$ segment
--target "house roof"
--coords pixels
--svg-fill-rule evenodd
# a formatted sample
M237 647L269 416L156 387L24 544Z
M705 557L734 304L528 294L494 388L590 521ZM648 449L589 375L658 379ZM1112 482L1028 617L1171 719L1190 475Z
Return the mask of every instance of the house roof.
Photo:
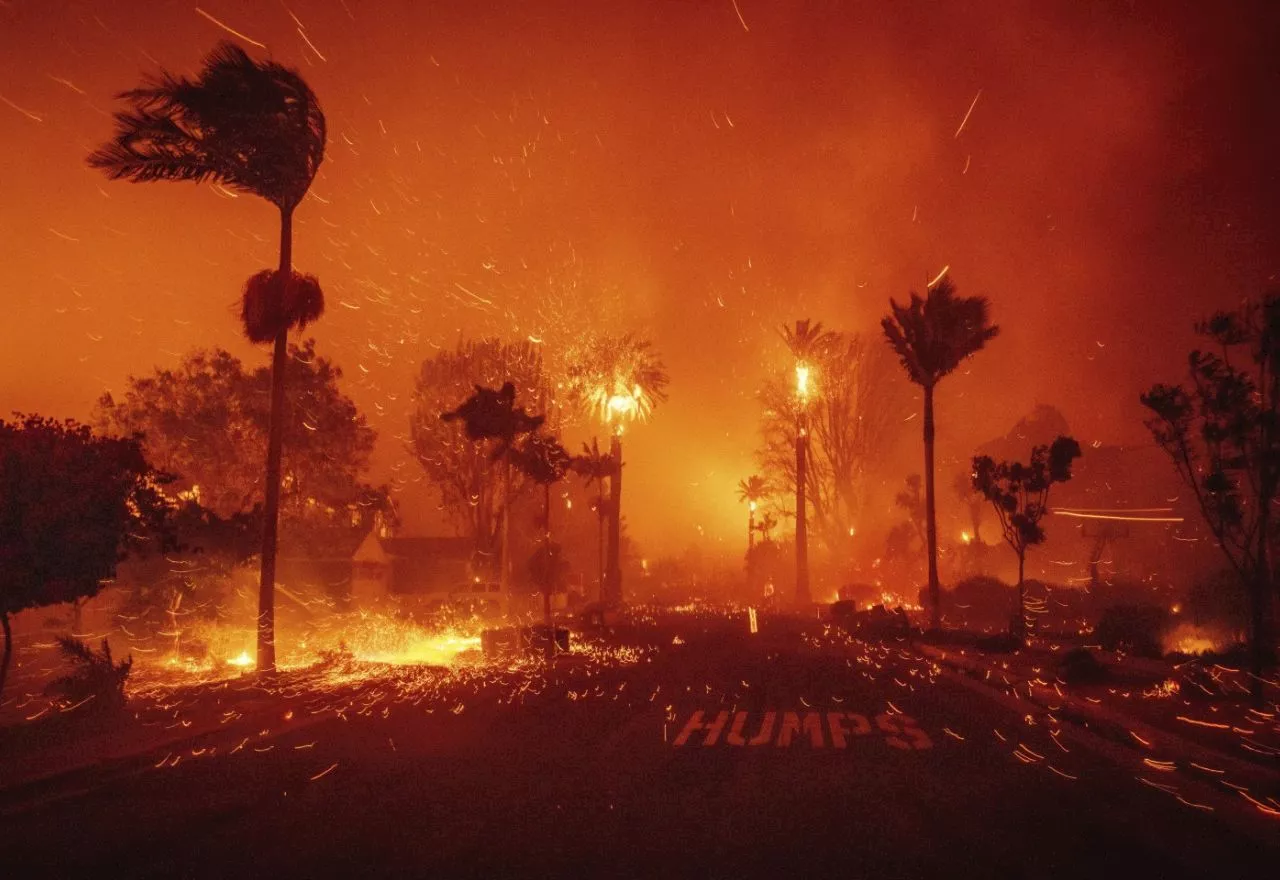
M463 537L413 537L380 538L381 549L390 557L414 560L433 558L469 559L472 555L473 543L471 539Z

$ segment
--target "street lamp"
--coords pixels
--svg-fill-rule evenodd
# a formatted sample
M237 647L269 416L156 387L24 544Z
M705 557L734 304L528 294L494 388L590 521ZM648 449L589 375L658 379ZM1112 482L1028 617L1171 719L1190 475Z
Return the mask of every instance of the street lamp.
M796 422L796 603L803 606L811 602L807 548L806 491L807 468L808 424L806 408L809 394L810 369L804 361L798 361L795 368L797 401Z

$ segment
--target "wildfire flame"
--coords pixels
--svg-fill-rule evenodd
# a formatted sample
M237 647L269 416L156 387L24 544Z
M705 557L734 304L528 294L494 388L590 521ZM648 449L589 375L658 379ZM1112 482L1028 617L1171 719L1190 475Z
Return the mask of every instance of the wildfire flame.
M806 401L809 393L809 387L810 369L805 363L798 363L795 367L797 394L802 402Z

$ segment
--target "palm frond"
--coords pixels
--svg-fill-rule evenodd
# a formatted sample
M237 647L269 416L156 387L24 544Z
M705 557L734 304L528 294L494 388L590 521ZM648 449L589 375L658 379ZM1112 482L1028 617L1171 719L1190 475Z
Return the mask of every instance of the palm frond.
M144 182L159 180L214 181L243 192L257 195L290 212L302 199L323 160L327 126L315 94L296 72L270 61L258 63L239 47L224 41L206 57L201 75L194 80L164 72L145 78L141 86L118 95L130 108L115 115L116 131L112 140L89 155L88 164L106 172L110 178Z
M315 276L294 272L282 292L279 271L267 269L255 274L246 283L241 300L241 317L246 336L253 343L268 343L274 341L280 332L290 329L303 329L322 315L324 310L323 293Z
M990 324L990 304L985 297L957 297L954 282L948 276L931 288L923 298L913 291L906 305L890 299L891 314L882 320L882 327L888 342L897 354L911 381L924 387L932 386L957 368L964 360L984 347L986 343L998 335L1000 327Z

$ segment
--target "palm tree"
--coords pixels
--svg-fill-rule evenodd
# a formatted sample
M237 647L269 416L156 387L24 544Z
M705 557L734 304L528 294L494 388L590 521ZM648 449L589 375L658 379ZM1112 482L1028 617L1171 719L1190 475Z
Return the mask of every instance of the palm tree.
M622 603L621 558L622 423L624 419L645 421L657 405L667 399L666 388L670 379L665 367L649 340L628 334L590 338L568 354L568 399L581 411L595 415L612 430L610 449L613 465L610 480L608 547L604 599L610 606Z
M929 589L932 628L940 628L934 460L934 390L937 383L956 369L965 359L983 348L1000 330L990 323L989 302L985 297L957 297L955 285L946 276L928 289L924 299L912 291L909 304L901 305L890 299L891 314L882 319L882 326L887 339L899 357L911 381L923 388L924 402L923 430L925 457L924 470Z
M789 351L798 362L809 364L821 358L840 337L837 332L825 330L821 321L815 322L808 319L795 321L795 326L784 325L779 332Z
M268 675L275 670L274 593L287 340L288 330L314 321L323 311L323 298L315 278L292 272L292 218L323 161L326 138L325 117L312 90L297 72L271 61L257 62L238 46L223 41L206 58L200 76L194 80L164 72L145 79L142 86L119 94L130 108L115 114L116 130L112 140L88 156L88 164L105 172L109 178L138 182L169 181L212 182L263 198L276 206L280 214L279 269L260 273L250 280L244 292L242 315L249 340L273 343L271 416L268 447L259 607L257 667Z
M806 409L809 392L809 380L815 359L820 359L838 339L838 334L823 329L822 323L805 319L796 321L794 329L788 326L781 328L781 335L795 361L797 399L796 414L796 565L797 569L796 602L803 605L811 601L807 547L807 512L806 491L808 448L808 416Z
M748 526L747 573L748 593L754 589L753 565L754 536L756 531L755 514L759 502L768 496L768 487L763 477L759 475L753 475L739 482L738 487L739 502L748 504L749 517Z
M598 523L598 590L603 591L605 566L604 551L604 531L606 520L610 517L608 503L603 495L605 479L611 479L614 472L614 459L612 455L599 449L598 438L593 438L590 445L583 443L583 453L574 458L571 467L579 475L585 478L586 485L597 484L597 497L594 503L594 508Z

